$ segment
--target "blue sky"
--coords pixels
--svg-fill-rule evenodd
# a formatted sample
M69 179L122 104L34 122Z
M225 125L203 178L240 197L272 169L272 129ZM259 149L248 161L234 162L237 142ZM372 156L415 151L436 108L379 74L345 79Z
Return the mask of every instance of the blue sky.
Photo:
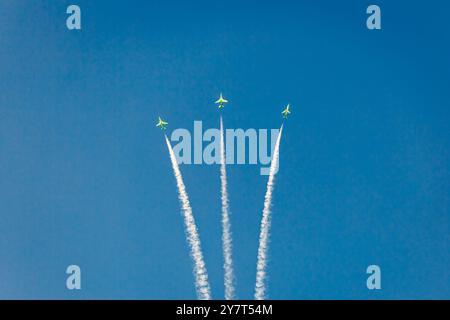
M274 195L269 268L269 297L275 299L349 299L450 298L449 202L450 96L449 4L444 1L376 1L382 11L382 31L369 31L365 26L367 2L361 1L144 1L79 1L82 13L82 31L68 31L65 25L67 1L1 1L0 13L0 298L29 298L196 299L195 290L175 184L162 133L154 127L158 114L170 121L169 133L175 128L193 128L193 120L202 120L205 128L219 127L218 111L212 103L221 90L230 101L223 114L226 128L279 128L281 108L290 101L293 113L285 126ZM267 177L259 175L259 165L228 166L237 297L250 300L253 296L259 228ZM214 298L223 298L219 168L215 165L185 165L181 168L197 222ZM82 267L82 291L67 291L65 268L72 263ZM366 287L366 268L373 263L382 267L382 291L369 291Z

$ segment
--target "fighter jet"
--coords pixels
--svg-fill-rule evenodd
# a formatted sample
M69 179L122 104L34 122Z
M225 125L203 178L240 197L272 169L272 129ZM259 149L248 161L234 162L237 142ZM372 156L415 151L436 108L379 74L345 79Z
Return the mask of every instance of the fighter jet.
M222 95L222 93L220 93L220 96L218 100L214 102L217 104L218 104L218 108L220 109L223 108L225 103L228 103L228 100L224 99Z
M161 130L166 130L166 126L168 125L168 122L163 121L159 116L158 119L159 119L157 125L156 123L156 127L160 127Z
M290 113L291 113L289 109L290 109L290 105L288 104L284 110L282 112L283 118L285 118L286 119Z

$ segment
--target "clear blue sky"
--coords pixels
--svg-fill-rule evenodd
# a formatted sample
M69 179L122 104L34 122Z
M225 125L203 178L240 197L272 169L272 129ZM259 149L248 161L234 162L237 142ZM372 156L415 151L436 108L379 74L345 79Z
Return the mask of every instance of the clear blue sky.
M78 0L82 13L82 31L68 31L65 25L67 1L2 1L0 5L0 298L63 298L196 299L190 262L174 180L162 134L155 127L155 118L161 114L171 123L168 132L177 127L192 128L194 120L202 120L205 127L218 127L218 113L212 102L221 90L230 101L223 114L226 128L279 128L281 108L290 101L293 113L285 127L274 197L269 268L269 297L274 299L351 298L450 298L449 254L450 62L449 1L376 1L382 8L382 31L368 31L365 26L367 1L358 1L86 1ZM259 166L243 165L228 168L238 298L252 299L260 219L267 177L259 175ZM181 167L198 224L214 298L223 298L223 284L218 166L194 165ZM66 267L74 263L82 268L82 290L76 292L65 289ZM382 271L382 290L377 292L366 290L366 269L369 264L378 264Z

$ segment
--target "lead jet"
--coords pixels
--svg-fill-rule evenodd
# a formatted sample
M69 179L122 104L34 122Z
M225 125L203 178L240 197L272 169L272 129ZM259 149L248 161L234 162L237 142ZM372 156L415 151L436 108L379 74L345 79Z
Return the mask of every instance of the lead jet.
M218 100L214 102L219 105L218 106L219 109L224 108L225 105L223 104L228 103L228 100L224 99L222 95L222 93L220 93L220 96Z
M168 124L168 122L166 122L159 117L158 118L158 124L157 122L156 127L160 127L161 130L166 130L166 128Z
M284 110L282 112L283 118L286 118L284 119L288 118L288 115L292 112L288 109L290 109L290 105L288 104Z

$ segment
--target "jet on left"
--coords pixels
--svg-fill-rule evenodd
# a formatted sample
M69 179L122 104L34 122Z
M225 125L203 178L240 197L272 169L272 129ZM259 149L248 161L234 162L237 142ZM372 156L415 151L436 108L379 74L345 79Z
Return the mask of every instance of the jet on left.
M160 127L161 130L166 130L166 128L168 124L168 122L165 122L165 121L160 118L162 117L158 117L158 124L157 122L156 127Z

